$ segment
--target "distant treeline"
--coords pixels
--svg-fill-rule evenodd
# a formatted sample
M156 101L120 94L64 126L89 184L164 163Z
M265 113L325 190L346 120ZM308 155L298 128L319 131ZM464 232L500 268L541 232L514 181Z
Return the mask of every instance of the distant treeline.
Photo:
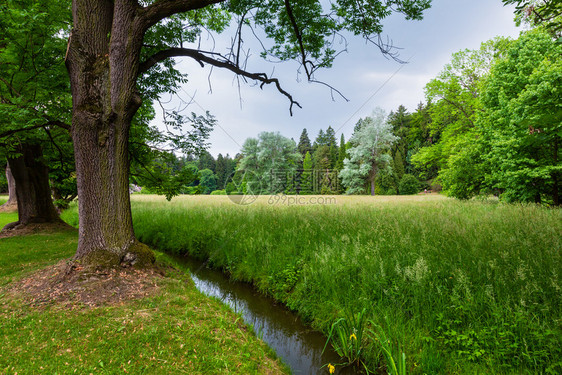
M183 193L222 194L339 194L343 193L410 194L424 190L439 191L456 198L467 199L477 196L495 195L508 202L532 202L560 205L560 191L562 187L562 44L540 28L522 33L518 39L497 38L483 43L479 49L456 52L438 76L426 84L426 99L411 113L402 105L389 114L382 123L373 116L359 120L349 142L331 126L321 130L312 142L307 129L303 129L298 143L279 134L265 132L246 140L240 152L233 158L219 154L216 159L206 151L197 158L177 158L175 169L188 168L193 178L183 189ZM357 170L354 187L341 171L352 165ZM374 126L372 131L359 134L361 126ZM353 148L372 148L371 155L364 151ZM387 140L385 146L379 143L381 135Z

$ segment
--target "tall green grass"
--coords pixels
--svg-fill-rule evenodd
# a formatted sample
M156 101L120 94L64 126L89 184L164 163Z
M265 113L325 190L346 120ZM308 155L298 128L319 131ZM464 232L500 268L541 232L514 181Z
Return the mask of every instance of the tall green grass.
M169 201L145 197L133 202L135 233L144 242L171 253L186 254L209 260L211 265L222 269L234 279L252 282L262 291L276 298L295 310L315 327L328 333L333 322L347 314L357 314L366 308L368 318L391 338L392 350L406 353L408 373L562 373L562 367L562 255L562 211L530 205L509 205L481 202L461 202L433 197L383 201L362 198L338 197L336 205L273 206L262 202L247 206L234 205L224 197L205 198L187 197ZM375 343L366 341L362 356L371 369L383 362L382 354Z
M2 215L0 215L0 230L7 224L18 220L18 213L16 212L12 212L10 213L2 213ZM8 199L8 195L0 195L0 205L4 204Z

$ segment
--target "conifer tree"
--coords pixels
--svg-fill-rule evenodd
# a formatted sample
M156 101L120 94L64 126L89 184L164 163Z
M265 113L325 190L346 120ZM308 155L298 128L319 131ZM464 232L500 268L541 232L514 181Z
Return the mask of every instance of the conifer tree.
M306 128L302 130L302 132L300 137L298 146L298 150L301 154L303 158L303 160L307 152L312 152L312 146Z
M324 133L323 129L320 129L319 133L315 140L313 144L313 152L315 152L318 148L319 147L323 145L326 145L326 137Z
M330 146L333 145L337 145L336 137L335 136L335 132L334 130L330 125L325 133L325 139L326 145Z
M347 156L347 144L346 144L344 135L342 132L340 139L340 144L338 152L338 157L335 168L336 169L337 179L337 187L336 191L341 194L344 191L343 184L341 177L339 177L339 173L344 167L344 161Z
M300 193L305 195L313 193L313 184L312 180L313 176L312 163L312 158L310 152L306 152L303 164L303 172L301 176Z
M338 170L342 170L344 165L343 162L346 157L347 146L345 142L344 134L342 132L340 139L340 143L338 155L338 159L336 165L336 169Z

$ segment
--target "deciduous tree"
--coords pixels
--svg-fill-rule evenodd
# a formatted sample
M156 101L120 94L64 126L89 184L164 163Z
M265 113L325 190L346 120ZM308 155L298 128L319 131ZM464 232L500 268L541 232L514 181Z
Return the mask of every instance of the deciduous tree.
M470 198L476 191L466 184L463 174L448 169L469 166L459 161L467 159L465 155L456 158L456 154L463 154L469 151L465 146L473 142L477 137L475 128L478 116L482 112L481 93L482 83L488 75L493 64L504 52L509 42L506 38L498 38L482 43L478 50L464 50L453 54L451 62L447 64L438 76L427 84L425 89L428 102L434 103L430 106L429 113L431 120L429 127L429 133L432 138L432 143L421 148L412 158L414 165L424 170L438 170L438 176L443 184L444 191L450 195L459 198ZM474 179L473 186L482 185L485 173L483 169L478 174L475 166L483 167L476 158L470 168L470 176ZM456 178L462 178L457 183ZM469 148L474 151L473 147Z
M313 81L316 69L330 66L337 55L338 35L347 30L376 44L388 55L393 51L381 43L382 20L394 10L405 14L407 19L421 19L423 10L429 8L430 0L398 1L337 0L326 8L323 2L312 0L299 1L209 0L162 0L150 1L122 0L73 0L73 27L66 60L71 82L73 102L72 136L74 141L78 186L80 221L79 243L75 258L84 264L101 265L114 265L122 263L150 264L153 258L151 252L136 240L133 231L128 190L128 166L127 150L131 121L143 100L138 83L139 77L154 69L172 71L171 57L182 56L192 58L200 64L226 69L246 79L258 82L262 86L270 83L289 99L291 109L299 104L281 86L278 80L262 73L249 72L244 69L243 32L259 29L273 43L263 51L263 56L284 60L297 59L307 79ZM222 55L202 46L206 38L199 38L203 31L223 32L232 19L237 30L231 50Z
M512 4L516 5L516 11L515 11L517 23L524 22L532 26L537 26L542 25L549 31L551 35L558 39L562 43L562 3L558 0L502 0L505 5Z
M562 188L562 56L562 44L554 42L549 35L539 28L525 33L512 43L504 57L495 64L483 90L482 98L485 110L481 120L482 133L489 151L485 156L490 172L487 182L502 191L502 197L509 201L523 201L546 202L560 206L560 192Z
M17 209L17 203L16 192L15 181L11 172L8 164L5 172L6 176L6 180L8 192L8 200L4 204L0 206L0 209L9 210Z
M283 136L277 132L263 132L258 135L258 139L248 138L244 144L242 152L244 156L240 162L238 168L244 171L246 176L248 186L253 194L275 194L284 192L286 190L288 181L292 183L301 160L301 156L294 141Z
M380 109L376 109L371 116L361 121L361 125L353 135L350 140L351 146L348 150L349 158L344 160L344 168L340 173L344 185L348 194L362 193L366 182L370 183L370 191L371 195L375 196L375 180L379 171L384 168L388 168L392 159L388 152L395 141L398 138L392 134L392 127L386 120L384 112Z
M57 127L69 129L70 105L69 83L64 65L64 56L70 11L68 3L45 0L38 0L26 2L8 0L0 4L0 30L0 110L0 154L7 159L15 181L18 206L18 222L8 224L8 228L25 226L30 223L56 222L60 221L52 201L48 170L43 153L46 144L54 145L62 159L66 158L56 139ZM67 132L63 130L64 142L69 143L70 139Z

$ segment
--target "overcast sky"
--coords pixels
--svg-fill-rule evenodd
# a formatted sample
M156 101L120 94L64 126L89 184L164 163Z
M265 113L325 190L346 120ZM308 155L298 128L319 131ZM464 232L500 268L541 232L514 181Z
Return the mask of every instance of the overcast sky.
M435 77L450 60L452 53L466 49L477 49L482 42L498 36L508 36L516 38L521 30L513 25L513 7L504 7L501 0L433 0L432 7L426 12L423 21L407 21L399 14L385 20L384 32L400 50L400 59L409 60L409 64L399 64L382 56L376 47L366 44L360 38L348 37L348 52L338 57L333 67L317 73L316 78L328 83L338 89L348 98L349 102L335 95L333 101L330 90L324 86L299 80L296 63L290 62L273 66L260 62L259 50L252 51L251 68L261 72L272 73L272 68L284 87L302 105L303 109L295 107L291 118L288 100L272 86L265 86L263 90L251 84L242 84L239 96L238 86L232 73L214 69L210 77L212 93L209 89L209 68L202 68L190 59L181 60L178 67L189 74L189 82L183 86L182 97L187 100L194 95L194 101L188 109L197 113L208 110L217 118L218 124L210 138L211 146L209 150L215 157L220 153L235 155L247 137L256 137L261 131L276 131L298 142L302 129L306 127L312 142L320 130L332 126L337 132L338 141L342 132L348 140L357 120L370 114L375 107L381 107L388 113L402 104L411 112L424 100L424 86L431 79ZM217 48L229 41L230 36L223 41L217 40Z

